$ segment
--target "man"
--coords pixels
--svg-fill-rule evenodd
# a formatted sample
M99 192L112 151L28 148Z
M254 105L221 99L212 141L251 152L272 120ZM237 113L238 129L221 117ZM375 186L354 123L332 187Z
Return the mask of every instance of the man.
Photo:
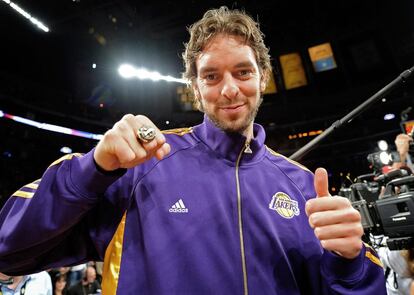
M382 247L378 249L378 253L382 264L383 262L386 279L386 289L388 295L397 295L414 294L414 286L413 279L408 262L410 259L408 253L412 250L404 250L400 251L390 250L386 247Z
M5 295L52 295L52 283L49 274L45 271L37 273L28 275L20 276L15 276L11 277L0 273L0 280L5 282L8 281L11 283L0 284L0 294Z
M361 242L362 228L359 215L345 198L329 196L326 171L320 168L315 175L316 200L312 172L264 146L265 132L261 126L253 123L271 68L268 52L257 24L245 13L222 8L205 12L202 19L190 27L190 40L183 55L186 68L185 77L190 80L201 110L205 113L204 122L198 126L161 133L147 117L127 115L110 129L94 150L83 156L69 156L52 164L41 179L15 193L1 213L0 243L0 270L11 273L17 273L64 264L77 264L90 260L105 259L102 289L104 294L379 294L385 294L383 273L378 257Z
M92 294L96 294L101 291L101 287L99 283L96 279L96 271L94 267L90 266L89 266L85 268L83 279L78 282L69 288L68 293L68 295L77 295Z
M409 154L410 143L413 141L412 135L413 131L412 131L408 134L401 133L396 136L395 142L396 148L400 158L399 162L395 162L392 167L397 169L405 166L411 169L411 171L414 171L414 167Z
M380 259L383 264L386 276L386 287L388 295L401 294L414 294L414 284L412 274L410 270L410 265L413 261L412 257L413 249L398 251L392 251L385 247L378 248L378 254ZM393 163L392 169L404 169L414 171L409 152L410 148L410 144L413 140L411 130L410 134L401 133L396 136L395 140L395 144L399 157L399 161ZM385 244L385 238L383 238L383 244ZM399 192L399 188L398 188L397 193ZM385 191L384 187L383 191Z

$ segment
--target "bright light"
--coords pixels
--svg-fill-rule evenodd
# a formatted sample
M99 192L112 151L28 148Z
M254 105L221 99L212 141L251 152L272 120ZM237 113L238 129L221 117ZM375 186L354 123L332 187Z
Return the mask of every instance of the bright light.
M46 123L41 123L41 125L39 128L46 130L47 130L60 133L67 134L72 134L72 129L70 128L60 126Z
M119 74L124 78L128 79L131 78L135 77L139 79L149 79L153 81L157 81L162 80L169 82L175 82L185 84L187 84L187 81L183 79L176 78L168 75L166 76L160 74L160 73L153 71L155 72L148 71L147 69L141 68L137 69L131 65L127 64L122 64L118 69Z
M0 118L4 116L3 110L2 112L0 109Z
M391 159L391 155L384 151L382 152L379 154L381 162L385 165L388 165L390 163Z
M76 136L98 140L102 140L103 136L102 134L96 134L84 131L69 128L51 124L38 122L36 121L17 116L0 111L2 116L8 119L24 124L39 128L45 130L71 135Z
M128 64L122 64L118 69L119 74L124 78L128 79L134 77L136 75L134 67Z
M41 123L28 119L17 116L13 116L13 120L23 124L29 125L34 127L41 128Z
M65 146L61 148L60 151L61 152L65 154L69 154L72 153L72 149L69 147Z
M395 118L395 114L390 113L385 115L384 116L384 120L391 120Z
M23 16L30 21L40 29L44 31L45 32L49 32L49 28L46 26L41 22L32 16L18 5L9 0L1 0L4 2L14 9L17 12Z
M379 142L377 143L380 150L384 151L388 150L388 145L386 141L384 140L379 140L381 141L377 141Z
M94 69L97 67L95 63L93 63L92 66L93 70Z

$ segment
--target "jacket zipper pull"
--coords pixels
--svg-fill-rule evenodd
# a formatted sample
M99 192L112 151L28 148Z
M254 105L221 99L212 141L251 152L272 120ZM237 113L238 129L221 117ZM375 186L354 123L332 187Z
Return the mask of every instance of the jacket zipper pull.
M245 145L244 153L248 154L252 154L253 152L250 147L250 144L247 142Z

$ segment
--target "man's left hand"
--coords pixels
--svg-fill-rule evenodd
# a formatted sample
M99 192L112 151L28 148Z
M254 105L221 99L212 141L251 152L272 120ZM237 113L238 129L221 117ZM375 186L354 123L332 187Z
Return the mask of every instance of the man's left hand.
M317 195L315 199L308 200L306 204L306 213L309 218L309 224L314 230L316 237L320 240L321 244L324 249L332 251L345 258L352 259L358 256L362 248L363 244L361 238L363 234L363 230L361 222L361 217L358 211L352 207L351 202L346 198L338 196L333 197L329 194L328 185L328 176L326 170L322 168L318 168L315 172L314 184Z

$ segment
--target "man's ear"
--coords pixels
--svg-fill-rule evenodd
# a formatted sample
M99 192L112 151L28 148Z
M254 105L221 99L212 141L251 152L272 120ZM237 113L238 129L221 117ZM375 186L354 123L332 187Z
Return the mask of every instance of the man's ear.
M199 111L203 111L202 108L201 101L201 97L197 83L194 78L191 84L191 87L193 91L195 101L195 105Z
M193 93L196 100L199 100L200 98L200 94L197 82L197 79L192 79L190 87L192 88Z
M262 94L265 90L267 86L269 79L269 75L268 71L266 71L262 73L260 83L260 91Z

